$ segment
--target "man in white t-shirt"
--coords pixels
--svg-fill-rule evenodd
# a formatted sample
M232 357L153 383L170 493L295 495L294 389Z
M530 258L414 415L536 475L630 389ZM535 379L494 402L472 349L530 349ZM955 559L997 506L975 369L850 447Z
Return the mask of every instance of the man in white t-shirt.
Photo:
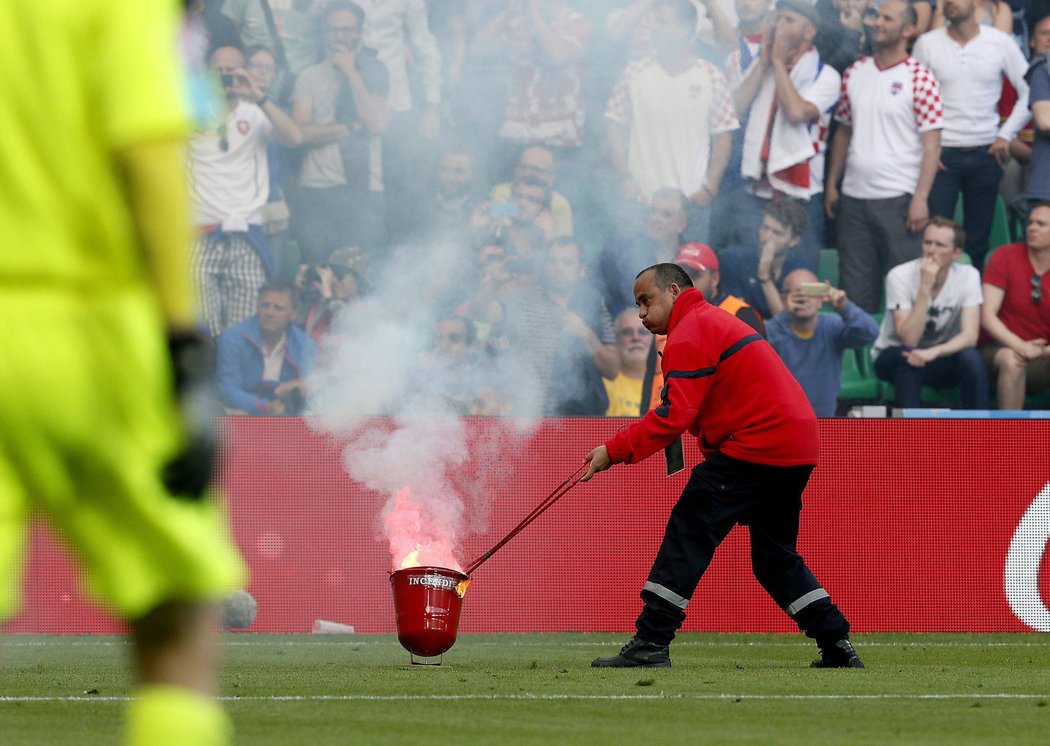
M292 217L301 256L307 263L320 264L337 248L350 245L361 247L372 263L386 240L385 211L385 166L381 137L391 122L391 108L387 101L391 77L375 52L362 44L365 16L360 6L348 0L333 0L325 6L322 23L327 53L326 60L305 69L297 78L292 96L292 116L303 130L306 140L300 167L299 188Z
M980 326L980 310L983 299L980 274L974 267L958 263L965 240L963 230L954 222L939 216L933 216L924 231L921 257L892 268L886 279L886 312L872 352L877 377L894 385L896 406L906 408L920 407L922 386L944 388L960 385L963 409L987 409L989 398L987 370L976 347Z
M938 164L943 116L939 85L932 73L907 53L916 29L916 10L908 0L883 0L872 25L874 54L854 62L844 73L842 90L835 116L838 125L831 144L829 170L824 199L828 219L836 218L841 286L858 306L871 313L878 311L883 281L888 270L919 255L922 232L929 218L927 200ZM844 172L840 194L837 184Z
M820 21L815 5L809 0L777 0L774 27L764 37L760 58L733 93L737 109L748 111L741 158L741 174L746 181L746 191L737 210L736 231L738 238L749 238L757 234L767 204L770 200L788 197L800 200L807 206L807 227L797 251L806 266L816 271L824 242L823 181L827 131L832 110L839 96L841 79L837 71L823 61L813 44Z
M1027 63L1013 37L993 27L979 24L976 18L976 0L943 0L946 25L920 36L913 47L913 55L936 76L941 88L944 114L940 163L929 197L930 214L953 217L960 192L963 200L963 222L967 239L965 249L978 269L983 268L1003 167L1009 158L1009 143L1029 120L1028 103L1029 87L1025 79ZM1004 76L1017 92L1017 99L1009 116L1001 125L998 108Z
M694 45L696 9L689 0L654 0L653 9L655 55L631 63L619 78L606 108L610 152L613 166L622 177L622 193L626 199L648 202L654 192L662 188L677 188L687 195L691 204L689 222L693 235L706 239L709 230L711 201L718 192L730 153L730 132L739 127L726 79L717 67L697 57Z
M195 222L200 236L192 250L193 273L200 291L204 320L209 334L213 336L254 314L258 290L275 268L262 228L262 209L269 197L269 179L267 143L271 136L283 145L297 148L302 142L302 134L294 122L262 92L244 68L244 56L236 47L220 47L212 53L211 65L221 77L230 110L214 130L195 134L189 145L189 167Z

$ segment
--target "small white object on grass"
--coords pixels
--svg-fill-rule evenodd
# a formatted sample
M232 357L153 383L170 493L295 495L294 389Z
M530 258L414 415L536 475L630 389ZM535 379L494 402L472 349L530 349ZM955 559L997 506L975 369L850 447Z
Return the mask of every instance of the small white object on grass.
M331 621L320 619L316 619L312 629L313 634L352 634L356 631L353 626Z

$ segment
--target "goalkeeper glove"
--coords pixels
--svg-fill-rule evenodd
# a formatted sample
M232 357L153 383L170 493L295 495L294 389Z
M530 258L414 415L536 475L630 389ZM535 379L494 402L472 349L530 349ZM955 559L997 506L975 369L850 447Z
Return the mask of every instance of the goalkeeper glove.
M183 422L184 440L182 448L165 466L162 473L163 482L173 496L191 500L201 499L212 480L216 466L218 441L214 420L218 410L218 399L215 393L213 357L209 342L202 336L193 331L169 332L168 345L173 368L175 392Z

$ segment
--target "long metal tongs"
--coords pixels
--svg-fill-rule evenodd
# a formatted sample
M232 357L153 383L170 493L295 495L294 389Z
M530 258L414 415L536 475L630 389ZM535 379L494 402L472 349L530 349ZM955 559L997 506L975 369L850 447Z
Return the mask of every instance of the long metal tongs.
M588 464L584 463L560 484L510 532L485 553L471 562L465 570L465 574L469 575L480 565L501 548L550 507L580 481Z

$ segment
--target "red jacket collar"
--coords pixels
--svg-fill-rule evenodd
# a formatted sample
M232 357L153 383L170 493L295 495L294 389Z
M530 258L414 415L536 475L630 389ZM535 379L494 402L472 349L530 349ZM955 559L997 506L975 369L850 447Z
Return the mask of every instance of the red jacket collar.
M688 288L681 292L675 300L668 322L668 336L671 333L682 317L696 306L704 302L704 298L700 290L694 288Z

